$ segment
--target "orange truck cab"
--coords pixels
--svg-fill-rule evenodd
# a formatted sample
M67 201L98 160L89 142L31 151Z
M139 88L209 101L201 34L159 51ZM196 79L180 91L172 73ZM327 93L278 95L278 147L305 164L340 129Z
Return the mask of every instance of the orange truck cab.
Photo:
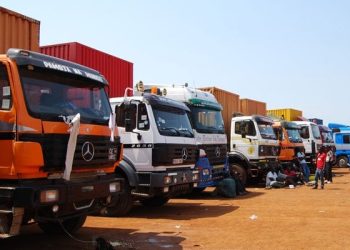
M302 149L304 152L304 148L302 139L299 133L299 127L296 123L292 122L284 121L275 121L273 124L273 128L275 133L277 137L280 142L280 147L279 160L282 165L285 164L292 162L295 160L296 148Z
M44 232L76 231L83 225L87 214L104 209L116 201L121 193L123 180L115 177L115 170L122 156L122 145L111 124L112 112L105 89L109 85L104 77L95 70L70 62L38 53L17 49L9 49L7 54L0 55L0 214L0 238L19 234L21 225L36 221Z

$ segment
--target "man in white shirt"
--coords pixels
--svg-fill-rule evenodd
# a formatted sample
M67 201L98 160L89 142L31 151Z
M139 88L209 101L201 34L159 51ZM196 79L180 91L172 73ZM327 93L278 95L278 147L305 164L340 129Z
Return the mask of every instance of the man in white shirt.
M278 175L275 168L273 168L267 173L266 180L266 188L268 188L268 189L273 187L276 188L284 187L286 183L278 181L277 180Z

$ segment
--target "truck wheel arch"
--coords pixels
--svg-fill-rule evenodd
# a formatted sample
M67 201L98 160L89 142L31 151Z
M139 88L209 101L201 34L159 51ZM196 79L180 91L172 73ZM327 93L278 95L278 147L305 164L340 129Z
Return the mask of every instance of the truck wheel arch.
M125 177L125 181L128 181L130 186L132 187L136 187L137 185L137 180L136 171L134 167L131 162L126 159L122 158L124 159L119 163L119 166L115 169L115 173L121 174L121 175Z
M239 153L235 153L233 154L229 154L229 166L231 175L232 175L232 171L239 173L239 177L243 185L244 184L245 185L247 181L250 171L248 159L243 155Z

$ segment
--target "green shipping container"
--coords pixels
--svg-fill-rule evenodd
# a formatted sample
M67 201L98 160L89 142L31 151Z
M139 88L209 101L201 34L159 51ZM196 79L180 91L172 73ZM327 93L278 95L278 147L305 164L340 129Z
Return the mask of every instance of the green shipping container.
M294 121L299 120L298 118L303 116L303 115L302 111L294 109L288 108L284 109L277 109L267 110L267 115L273 117L283 119L287 121Z

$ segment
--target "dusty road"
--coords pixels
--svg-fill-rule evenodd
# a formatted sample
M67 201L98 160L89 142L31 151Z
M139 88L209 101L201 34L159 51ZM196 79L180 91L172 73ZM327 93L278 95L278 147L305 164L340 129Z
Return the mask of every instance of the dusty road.
M230 199L212 196L211 192L205 192L200 196L193 198L172 199L166 206L154 209L136 206L128 217L120 218L89 217L83 228L75 236L82 240L91 241L101 236L112 242L116 249L350 249L350 173L349 169L335 169L336 176L333 184L327 184L324 190L313 190L309 187L304 186L293 189L281 189L267 190L255 187L248 188L249 194L235 199ZM64 236L50 236L43 234L35 224L23 229L20 236L0 241L0 250L31 249L94 249L93 243L81 243Z

